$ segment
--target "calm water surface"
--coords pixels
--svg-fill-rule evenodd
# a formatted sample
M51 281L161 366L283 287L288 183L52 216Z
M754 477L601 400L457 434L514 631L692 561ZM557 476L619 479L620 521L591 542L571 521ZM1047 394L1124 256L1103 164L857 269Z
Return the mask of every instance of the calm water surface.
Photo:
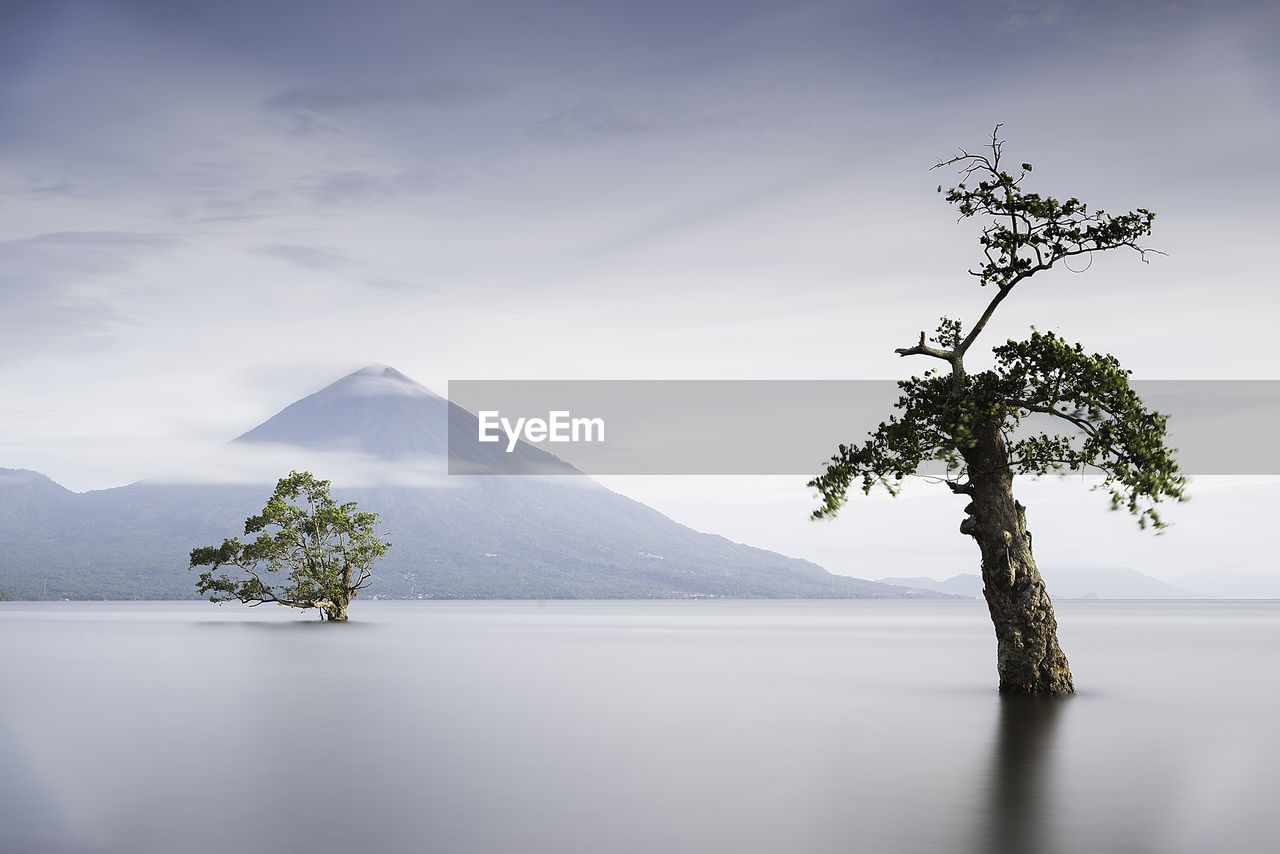
M1060 603L1061 636L1082 693L1064 702L1004 701L995 693L994 638L981 602L712 602L436 603L358 602L347 626L300 620L295 612L193 603L0 603L0 852L520 852L566 854L577 852L1246 852L1275 850L1280 603Z

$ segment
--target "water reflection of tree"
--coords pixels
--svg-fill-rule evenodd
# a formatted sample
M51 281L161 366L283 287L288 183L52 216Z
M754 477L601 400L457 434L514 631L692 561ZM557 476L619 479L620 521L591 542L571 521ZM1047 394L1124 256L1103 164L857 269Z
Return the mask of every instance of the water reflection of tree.
M1000 711L991 773L988 781L987 806L982 825L974 835L974 854L1050 854L1063 848L1056 837L1054 823L1055 806L1051 789L1053 748L1056 725L1064 704L1071 699L1033 696L1005 696L1000 698Z

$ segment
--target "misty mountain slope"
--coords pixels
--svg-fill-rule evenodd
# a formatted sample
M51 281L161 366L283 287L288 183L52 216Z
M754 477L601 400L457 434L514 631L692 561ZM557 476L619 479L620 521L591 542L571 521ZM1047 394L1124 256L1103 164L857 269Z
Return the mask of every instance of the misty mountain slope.
M116 598L186 598L194 596L194 574L186 569L190 549L241 534L244 518L261 510L277 478L292 469L332 461L334 471L314 465L313 473L334 481L333 496L378 513L393 548L377 566L368 595L456 598L780 597L897 598L906 592L896 587L830 574L817 565L693 530L586 478L557 458L523 442L512 455L498 448L481 462L513 475L443 475L449 427L476 431L476 418L388 367L360 370L293 404L226 445L229 453L248 450L269 452L272 467L252 484L142 482L77 495L34 473L0 479L0 536L10 547L0 554L0 587L19 597ZM348 479L342 469L354 458L373 463ZM530 476L529 471L566 471L574 474ZM404 474L427 472L421 483Z
M1115 599L1174 599L1195 598L1196 594L1125 567L1084 568L1080 567L1051 567L1042 570L1049 593L1055 598L1067 599L1084 598ZM881 583L892 584L957 595L979 598L983 595L982 578L974 572L954 576L941 582L926 577L904 578L893 577L880 579Z
M41 531L74 501L76 494L42 474L31 470L0 468L0 526L27 525Z
M0 589L17 598L31 598L45 593L44 582L51 568L60 566L65 562L61 553L68 523L72 519L80 497L42 474L27 469L0 469Z
M14 519L0 515L0 587L18 598L106 598L121 599L192 598L195 584L185 568L191 547L221 541L222 537L241 534L245 517L261 510L267 493L261 486L230 485L173 485L141 483L129 486L80 494L68 492L68 499L46 514L40 527L12 523ZM5 501L6 485L0 481L0 505Z
M382 577L378 589L443 596L485 596L497 588L505 595L538 595L562 597L719 595L724 596L871 596L897 592L866 582L830 575L816 565L694 531L671 520L651 508L589 482L567 483L486 477L464 486L429 492L387 489L351 491L364 506L377 507L394 546L382 566L405 576L409 590Z

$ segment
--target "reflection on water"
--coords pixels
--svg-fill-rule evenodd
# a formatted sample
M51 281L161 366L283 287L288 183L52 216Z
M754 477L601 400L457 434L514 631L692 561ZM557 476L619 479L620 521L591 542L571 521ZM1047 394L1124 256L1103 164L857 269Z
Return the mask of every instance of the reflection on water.
M0 617L0 851L154 854L259 851L563 854L945 852L1269 852L1272 782L1280 751L1274 724L1280 692L1270 675L1272 651L1280 645L1280 604L1066 604L1057 610L1082 695L1063 701L1002 698L995 692L994 641L982 603L764 602L392 603L359 603L348 625L319 624L285 613L186 603L1 603Z
M973 854L1053 854L1058 850L1051 826L1053 815L1052 769L1055 728L1059 716L1074 698L1001 696L999 700L999 711L985 825L973 836L977 844Z

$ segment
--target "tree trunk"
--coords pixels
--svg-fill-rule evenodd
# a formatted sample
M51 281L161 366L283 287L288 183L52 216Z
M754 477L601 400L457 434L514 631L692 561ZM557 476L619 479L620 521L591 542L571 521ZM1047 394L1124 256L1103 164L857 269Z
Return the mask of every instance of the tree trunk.
M1067 695L1075 693L1068 662L1058 643L1056 618L1042 578L1032 555L1032 537L1026 527L1025 508L1014 499L1007 451L998 419L981 424L975 431L975 444L964 451L972 492L972 502L965 508L968 515L959 529L976 540L981 551L984 592L997 637L997 664L1001 694Z
M352 568L350 564L344 564L341 573L341 590L324 609L327 621L347 621L347 609L351 600L357 592L352 588Z
M349 596L334 597L334 600L323 607L324 616L327 621L347 621L347 610L350 600Z

